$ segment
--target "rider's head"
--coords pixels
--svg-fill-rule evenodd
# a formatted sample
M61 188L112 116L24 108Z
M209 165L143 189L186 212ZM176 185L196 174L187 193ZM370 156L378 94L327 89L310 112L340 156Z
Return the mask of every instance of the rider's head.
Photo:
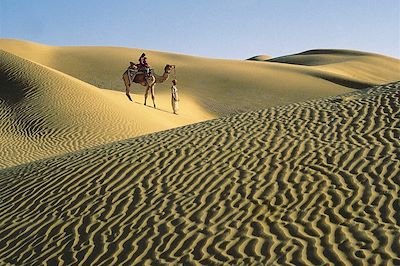
M177 84L177 80L175 79L173 80L172 81L173 85L176 85Z

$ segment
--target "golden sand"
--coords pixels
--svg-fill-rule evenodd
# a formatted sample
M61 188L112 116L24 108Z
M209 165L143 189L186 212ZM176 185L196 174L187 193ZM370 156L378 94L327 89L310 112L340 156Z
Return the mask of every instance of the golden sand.
M0 40L0 265L177 265L273 265L282 264L305 265L353 265L400 264L400 230L398 212L400 186L400 81L399 60L378 55L342 50L315 50L280 58L260 58L250 61L220 60L150 51L146 52L158 73L166 63L176 64L181 98L181 115L172 115L170 107L169 83L156 85L156 95L159 109L143 106L143 89L136 86L133 90L134 103L127 100L121 78L127 61L142 50L113 47L55 47L14 40Z
M400 60L362 52L334 50L312 51L302 54L267 60L259 62L255 61L221 60L152 51L146 51L153 67L160 74L165 64L169 63L177 65L178 88L181 100L179 116L173 116L170 104L170 80L164 83L156 85L156 99L159 110L143 106L144 87L136 85L131 89L135 103L129 102L124 93L125 89L121 77L130 60L135 61L141 50L116 47L57 47L16 40L0 39L1 72L0 77L0 139L3 143L0 147L0 168L16 165L90 147L171 128L203 121L221 116L261 109L273 106L336 95L375 84L382 84L400 79ZM152 105L150 96L147 102Z
M398 264L400 228L397 220L400 166L399 150L400 98L400 82L321 100L311 101L239 114L144 136L0 171L0 257L5 261L17 264L32 264L131 265L138 263L176 264L181 263L204 264L297 264L319 265L328 263L336 265L381 264Z
M173 115L170 106L170 100L167 96L158 98L159 110L143 105L142 101L138 102L139 95L131 95L137 102L133 103L127 100L125 93L102 89L96 87L53 69L31 62L9 53L0 50L0 58L2 63L0 67L0 139L2 143L0 150L0 168L19 164L67 152L74 151L106 143L206 120L215 117L203 110L187 96L181 106L184 111L179 116Z

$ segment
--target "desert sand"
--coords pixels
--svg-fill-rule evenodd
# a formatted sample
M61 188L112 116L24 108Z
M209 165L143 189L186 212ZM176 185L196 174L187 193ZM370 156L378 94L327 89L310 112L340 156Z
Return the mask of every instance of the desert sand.
M170 81L156 86L158 109L143 105L143 89L137 85L132 89L135 102L127 101L121 76L133 56L139 55L143 50L118 47L56 47L15 40L0 40L0 264L21 265L174 265L274 265L279 264L308 265L331 265L400 264L400 229L398 213L400 186L400 61L384 56L348 50L314 50L278 58L255 57L251 60L222 60L151 51L146 51L152 65L159 74L166 63L176 64L181 98L181 113L176 116L171 113L169 89Z
M326 264L339 265L379 264L383 263L398 264L400 229L398 222L399 166L400 82L334 97L238 114L77 152L0 171L1 177L0 256L5 261L17 264L31 264L130 265L143 262L162 264L192 263L205 264L282 264L286 263L316 265Z
M121 77L130 61L136 61L142 50L118 47L58 47L11 39L0 39L0 55L1 59L0 72L0 117L2 122L0 125L1 153L0 167L7 167L124 139L233 114L341 94L361 88L400 80L400 60L378 55L354 51L336 50L314 50L303 54L271 59L262 61L227 60L204 58L154 51L145 51L151 64L157 73L161 74L165 64L174 64L178 67L167 82L156 85L156 100L159 110L143 106L144 87L135 84L131 89L135 103L129 102L124 93L125 89ZM173 76L177 78L180 97L180 115L173 116L170 104L170 87ZM152 106L150 96L147 103Z

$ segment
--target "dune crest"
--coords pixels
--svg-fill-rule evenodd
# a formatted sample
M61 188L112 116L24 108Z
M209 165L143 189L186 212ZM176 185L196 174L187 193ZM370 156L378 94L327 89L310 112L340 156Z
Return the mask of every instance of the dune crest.
M162 84L156 85L156 99L161 110L155 110L142 106L144 89L138 85L132 87L135 103L129 102L124 94L124 87L121 77L129 61L135 61L143 50L118 47L73 47L51 46L18 40L0 39L0 47L2 63L0 77L0 114L2 121L0 128L0 139L3 144L0 148L0 167L6 167L114 141L198 122L222 116L341 94L376 84L385 83L400 79L400 61L382 56L353 51L317 50L280 58L270 59L262 62L235 60L220 60L153 51L145 51L157 73L161 73L166 63L177 65L176 75L181 100L181 114L175 117L170 115L170 81L175 76L171 75L170 80Z
M310 74L340 85L357 89L363 89L380 82L395 81L399 80L400 66L400 60L376 54L364 52L348 50L328 49L321 49L317 50L311 50L296 54L269 59L267 62L274 62L293 65L314 71Z
M2 63L0 67L0 137L1 141L0 152L0 167L7 167L60 154L111 142L206 120L214 117L201 108L187 96L180 115L176 116L172 114L168 97L158 97L160 109L156 110L142 105L143 95L132 95L138 103L133 103L127 100L124 94L109 90L102 90L75 78L37 63L31 62L9 53L0 50L0 59Z
M247 60L256 61L265 61L272 58L270 57L272 56L264 55L258 55L247 59Z
M327 54L318 54L302 55L312 61L326 61L328 57L335 57L338 62L328 70L321 65L312 68L302 65L284 64L276 62L272 59L262 62L246 60L224 60L198 57L155 51L118 47L109 47L91 46L77 47L47 46L18 40L0 39L0 48L11 53L55 69L93 85L97 87L123 91L125 87L121 81L121 75L128 65L129 61L137 61L140 54L144 51L148 55L149 63L160 73L167 63L176 65L179 84L185 89L185 93L193 97L202 107L218 116L259 109L307 100L331 96L351 91L353 85L363 83L369 86L400 80L400 60L371 54L367 56L356 56L357 51L339 54L333 50L328 50ZM169 82L157 87L157 94L169 94ZM344 82L334 82L336 79L344 79ZM244 102L243 95L247 98Z
M16 264L69 264L80 263L86 265L108 264L131 265L143 263L164 264L268 264L323 265L399 264L400 250L398 242L400 229L397 218L400 166L399 150L400 98L400 81L338 96L234 115L144 136L0 171L0 256L4 262Z

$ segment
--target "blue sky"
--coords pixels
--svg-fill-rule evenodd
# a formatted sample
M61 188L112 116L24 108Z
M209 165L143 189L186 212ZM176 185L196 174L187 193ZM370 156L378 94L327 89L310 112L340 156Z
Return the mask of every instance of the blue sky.
M327 48L350 49L374 52L400 58L400 0L248 0L164 1L128 0L122 1L96 0L0 0L0 38L13 38L33 41L53 45L95 45L131 47L219 58L244 59L255 55L264 54L275 56L280 56L317 48Z

